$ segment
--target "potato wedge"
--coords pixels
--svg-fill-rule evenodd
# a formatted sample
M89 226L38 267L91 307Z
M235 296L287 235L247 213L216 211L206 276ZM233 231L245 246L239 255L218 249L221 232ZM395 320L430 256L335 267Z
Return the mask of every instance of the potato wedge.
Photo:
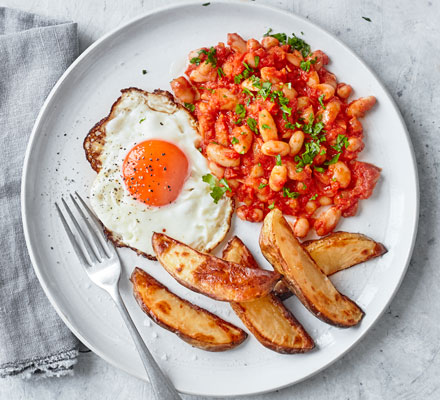
M289 298L294 295L289 286L286 280L287 279L283 279L279 281L278 281L273 290L273 294L277 296L281 301L283 301Z
M307 241L302 244L312 258L323 272L328 276L361 263L382 255L388 251L382 244L371 239L364 235L358 233L336 232L319 239ZM275 285L274 292L282 301L288 298L293 294L283 279Z
M309 351L315 347L314 342L302 326L291 313L274 294L271 293L266 296L249 302L231 302L230 304L233 310L261 344L274 351L285 354L303 353ZM234 237L229 242L223 251L223 258L227 261L235 262L251 268L259 268L254 258L248 249L238 237Z
M303 304L317 317L326 322L339 327L350 327L358 324L364 316L363 312L352 300L338 292L329 279L319 268L295 237L290 226L283 216L280 210L274 209L265 217L260 236L260 246L264 256L274 267L277 271L283 274L290 288Z
M246 339L247 335L243 330L223 320L217 316L181 298L174 294L158 281L141 269L135 268L130 279L133 285L133 290L135 298L142 309L151 319L164 328L174 333L183 340L194 346L204 350L216 352L231 349L239 345Z
M358 233L336 232L320 239L304 242L303 246L323 272L328 276L342 270L384 254L388 250L380 243L376 242L364 235Z
M199 252L186 245L160 233L154 233L152 239L153 248L160 263L178 282L190 289L220 301L233 301L237 302L253 300L264 296L271 292L275 284L282 277L277 272L243 266L239 264L225 261L217 257Z

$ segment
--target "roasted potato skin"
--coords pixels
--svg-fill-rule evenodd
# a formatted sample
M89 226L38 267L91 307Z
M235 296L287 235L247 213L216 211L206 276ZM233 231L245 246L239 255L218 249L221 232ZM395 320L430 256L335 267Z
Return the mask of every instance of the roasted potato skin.
M264 296L271 292L276 283L282 277L279 273L256 268L250 268L239 264L226 261L211 255L199 252L184 244L161 233L154 233L152 238L153 248L160 263L178 282L190 289L220 301L250 301Z
M312 350L315 346L314 341L291 313L274 294L271 293L266 296L249 302L231 302L230 304L233 310L260 343L266 347L278 353L287 354L304 353ZM241 240L237 237L233 237L228 243L223 251L223 259L234 262L253 268L260 268L251 253ZM269 314L270 318L264 323L258 324L257 322ZM284 328L284 333L278 330ZM269 328L273 328L272 335ZM254 321L256 316L258 321Z
M336 232L319 239L308 241L303 243L304 247L323 272L328 276L340 271L382 255L387 252L386 248L381 244L360 233Z
M385 254L387 250L382 244L360 233L338 232L334 232L329 235L319 239L306 241L302 245L325 275L329 276L340 271ZM274 292L280 300L285 300L293 295L288 285L283 279L274 286Z
M313 340L293 315L273 293L251 302L237 303L231 303L232 308L236 314L261 344L273 351L283 354L292 354L305 353L313 349L316 346ZM294 337L294 345L289 345L278 343L269 335L263 330L255 326L254 322L249 315L248 307L256 308L258 307L272 310L278 314L290 324L293 329L297 331Z
M133 293L136 300L143 311L155 322L162 327L174 333L186 342L200 349L213 352L218 352L228 350L238 346L247 338L247 333L239 328L204 309L185 300L176 295L146 272L136 267L133 271L130 280L133 285ZM164 291L170 296L177 300L179 304L179 312L186 307L196 311L199 317L207 319L213 330L218 329L229 336L230 341L218 343L213 340L212 332L201 332L190 334L184 332L178 321L173 325L162 320L155 311L148 300L146 291L150 292L150 296L154 296L154 291ZM171 306L168 304L161 304L162 309Z
M340 327L349 327L357 325L362 319L364 314L360 307L346 296L338 292L327 277L319 268L295 237L290 226L283 216L280 210L274 208L265 218L260 236L260 245L263 255L274 267L277 271L283 274L290 288L307 309L318 318L327 323ZM316 289L316 284L322 285L321 290ZM310 276L314 276L315 282L310 282ZM307 279L304 278L304 271L307 271ZM290 262L285 258L290 257Z
M283 279L279 281L278 281L274 288L273 293L282 301L283 301L293 296L293 294L287 282Z

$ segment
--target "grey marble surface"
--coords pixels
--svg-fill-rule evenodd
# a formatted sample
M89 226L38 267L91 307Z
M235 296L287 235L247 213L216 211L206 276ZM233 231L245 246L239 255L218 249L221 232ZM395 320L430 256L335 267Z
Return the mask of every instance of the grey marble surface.
M289 0L268 1L258 0L304 16L333 33L360 55L366 63L374 69L397 102L408 126L418 163L421 192L421 207L419 231L414 253L408 272L398 293L386 313L358 346L334 365L312 378L295 386L269 394L246 398L259 399L349 400L360 399L440 399L440 299L439 292L440 268L437 262L440 258L438 215L439 198L438 177L440 142L440 86L437 79L440 74L440 1L382 0L293 1ZM92 353L83 353L80 358L74 376L56 379L38 381L0 380L0 399L54 399L151 399L149 385L110 366ZM107 31L151 9L174 1L140 0L125 1L115 0L3 0L1 4L49 16L78 21L82 51ZM370 17L372 22L365 21L362 16ZM186 396L188 400L196 397Z

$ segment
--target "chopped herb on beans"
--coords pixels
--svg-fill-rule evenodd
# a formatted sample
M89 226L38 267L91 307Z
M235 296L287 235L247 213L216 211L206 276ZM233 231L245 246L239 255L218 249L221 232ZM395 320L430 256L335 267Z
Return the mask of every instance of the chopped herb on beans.
M231 189L226 179L222 179L219 181L211 174L207 174L203 176L202 177L202 181L209 184L211 188L211 192L210 194L216 204L218 203L218 202L223 196L226 192L227 191L231 192Z
M309 72L311 67L311 65L316 63L316 59L312 59L305 61L301 61L300 64L300 68L304 71Z
M195 110L195 105L191 103L184 103L185 109L186 107L189 111L194 112Z
M284 187L283 188L283 197L286 197L295 199L299 197L300 195L300 193L294 191L290 191L288 188Z
M304 58L310 54L310 45L303 40L304 39L298 38L293 32L291 37L289 37L284 33L272 33L273 31L271 27L264 36L270 36L278 39L281 44L286 44L290 45L292 50L299 50Z
M240 118L244 118L246 114L246 109L244 105L239 103L236 105L235 112Z
M201 59L198 57L194 57L190 59L190 63L192 64L196 64L197 66L201 63Z

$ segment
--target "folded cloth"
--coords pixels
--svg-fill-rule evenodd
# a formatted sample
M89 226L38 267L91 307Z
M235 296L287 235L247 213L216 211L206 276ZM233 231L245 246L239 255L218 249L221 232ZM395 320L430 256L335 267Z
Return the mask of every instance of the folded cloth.
M21 11L0 7L0 222L0 377L19 375L24 377L37 376L59 376L71 373L78 355L78 341L60 319L44 294L33 270L27 251L22 228L20 206L20 190L22 167L26 145L38 112L49 92L60 76L79 54L76 23L56 21Z

